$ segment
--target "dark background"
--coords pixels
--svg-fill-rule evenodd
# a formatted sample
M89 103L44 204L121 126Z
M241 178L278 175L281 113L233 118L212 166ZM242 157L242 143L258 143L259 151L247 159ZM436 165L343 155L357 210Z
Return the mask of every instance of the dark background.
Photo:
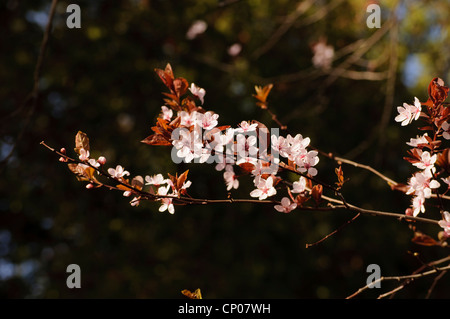
M52 1L4 1L0 3L0 79L1 152L0 205L0 296L4 298L183 298L180 290L201 288L204 298L344 298L366 284L368 264L379 264L383 276L408 275L424 263L447 256L444 248L418 246L411 242L412 232L406 224L391 218L363 216L321 244L305 249L306 244L316 242L354 216L349 211L277 213L272 206L244 204L176 207L175 215L158 212L158 203L144 202L133 208L122 194L104 189L87 190L53 154L38 143L42 141L57 149L65 146L71 154L78 129L90 136L93 157L106 156L108 168L121 164L134 175L173 174L190 168L191 196L203 198L227 198L222 176L212 165L191 164L177 167L170 159L170 148L148 146L139 141L148 136L163 103L161 92L166 90L153 70L171 64L176 74L206 89L205 107L219 114L219 124L236 126L240 121L254 119L274 127L268 113L258 108L252 95L255 85L275 84L269 98L270 107L291 132L310 137L313 146L377 168L395 181L405 182L415 169L403 160L409 139L421 133L413 126L404 128L394 121L397 105L413 102L414 96L426 101L428 82L434 77L449 78L447 1L381 1L381 28L368 29L366 7L375 1L317 1L296 17L296 8L307 1L218 1L214 0L184 1L163 0L77 1L81 9L81 29L69 29L66 25L68 1L59 1L41 73L39 95L34 112L22 106L33 85L33 74ZM348 201L358 206L401 213L409 206L410 198L392 190L381 179L361 169L343 166L345 176L349 178L343 192ZM330 70L316 69L312 63L312 45L323 38L335 48L335 58ZM398 298L424 298L434 278L418 279L394 296ZM73 263L81 266L81 289L66 288L66 267ZM336 163L321 156L318 179L334 184ZM396 22L356 60L353 53L368 39L396 17ZM431 298L450 298L448 275L443 277L432 291ZM185 34L195 20L205 20L209 28L191 41ZM395 287L397 283L383 282L382 287L362 293L359 298L372 298ZM246 198L251 190L250 182L243 180L234 197ZM234 57L226 50L235 43L241 44L242 51ZM379 76L383 72L389 75L373 80L354 78L353 74ZM420 224L421 229L435 237L439 228ZM345 71L332 82L329 75L340 68ZM430 208L423 217L438 218L438 212Z

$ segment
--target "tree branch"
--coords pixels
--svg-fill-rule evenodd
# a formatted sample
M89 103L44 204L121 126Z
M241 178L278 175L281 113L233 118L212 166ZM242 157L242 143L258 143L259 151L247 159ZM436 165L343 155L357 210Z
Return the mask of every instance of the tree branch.
M19 141L22 139L31 121L32 116L35 111L39 94L39 89L40 77L44 60L45 54L47 48L51 30L52 26L53 18L55 13L58 0L53 0L50 10L47 24L44 33L37 61L35 68L33 77L34 81L32 90L27 96L22 105L19 109L25 108L27 104L30 104L30 107L25 119L25 123L18 134L10 151L6 156L0 163L0 173L5 168L9 160L14 153Z

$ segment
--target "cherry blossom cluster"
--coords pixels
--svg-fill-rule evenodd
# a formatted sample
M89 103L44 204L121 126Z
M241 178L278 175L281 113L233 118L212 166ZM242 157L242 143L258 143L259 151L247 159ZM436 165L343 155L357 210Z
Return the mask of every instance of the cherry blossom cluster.
M277 176L280 160L280 156L295 164L298 172L314 177L318 172L315 167L319 161L318 152L313 150L308 150L310 139L299 134L295 136L288 135L284 137L278 134L279 129L270 129L270 139L267 127L261 128L261 124L248 121L242 121L234 128L228 126L224 129L217 129L219 115L209 111L202 113L195 111L189 112L179 111L177 115L180 123L179 127L172 132L172 158L174 162L179 163L181 158L186 163L194 162L203 163L216 163L215 169L219 171L224 170L223 177L228 191L239 188L239 179L235 172L235 166L244 167L252 176L255 189L250 192L250 196L263 200L273 196L277 193L275 186L279 180ZM280 205L274 206L278 211L289 212L297 207L297 203L291 203L288 197L284 197ZM161 106L161 117L168 121L172 121L173 112L165 106ZM306 191L305 186L302 190L298 185L306 184L302 175L300 180L295 183L296 187L292 192L300 193Z
M149 144L164 145L172 145L172 158L176 163L181 159L186 162L215 163L215 169L222 172L227 191L239 188L239 177L248 174L253 180L254 189L250 193L250 197L265 200L277 194L277 185L283 180L278 174L280 170L279 164L285 159L290 169L298 173L300 177L288 191L289 197L285 196L278 202L274 200L274 207L277 211L287 213L303 203L301 197L309 192L307 178L317 175L318 171L315 167L319 161L317 150L308 150L310 139L299 134L295 136L278 136L279 129L269 129L257 121L241 121L236 127L218 126L219 115L196 106L178 109L169 103L162 106L157 122L157 126L153 128L155 134L144 141ZM120 165L104 169L106 158L101 155L97 160L90 157L89 139L85 133L79 131L75 139L78 161L73 160L68 165L81 181L88 181L87 188L91 189L103 186L122 191L124 196L132 198L130 204L137 207L143 199L162 201L159 211L167 211L173 215L175 202L185 195L192 183L186 179L187 171L179 177L170 175L165 179L162 174L130 177L130 172ZM193 83L189 88L190 93L203 104L206 91ZM111 181L115 181L116 185L108 185L101 182L96 174L105 176ZM62 161L68 161L64 150ZM235 172L236 168L240 172L239 176ZM300 194L296 199L293 194Z
M345 181L341 167L334 169L338 178L337 186L331 186L317 180L319 159L318 151L310 148L310 138L298 134L281 136L278 128L269 128L257 121L241 121L234 125L219 125L219 114L204 108L206 90L193 83L189 84L184 78L175 78L169 63L165 69L154 69L170 92L162 92L165 97L151 134L141 141L147 145L171 146L171 155L174 162L214 164L215 170L222 173L227 192L240 188L240 178L251 178L253 187L249 194L249 202L261 201L272 204L277 212L288 213L301 206L312 197L319 206L324 186L342 198L343 205L347 206L340 191ZM422 103L416 96L412 104L405 103L397 108L398 114L394 119L404 127L420 119L427 124L419 129L424 132L405 144L411 147L406 158L417 170L405 185L396 184L392 187L412 196L412 203L405 214L416 217L425 211L426 201L433 197L445 196L450 189L450 149L443 147L443 143L450 138L450 112L445 101L449 90L440 78L434 78L428 88L428 100ZM75 138L76 159L70 158L64 148L57 152L79 180L88 182L86 188L91 189L105 187L121 191L125 197L131 198L131 206L138 206L142 200L160 201L159 211L174 214L176 204L207 203L208 200L195 199L187 193L192 183L187 178L188 170L180 175L162 174L132 176L122 165L106 168L106 157L91 158L89 139L85 133L79 131ZM255 88L256 105L267 110L267 97L273 85ZM438 223L443 229L443 237L450 237L450 214L440 201L440 211L442 218ZM285 177L285 172L295 173L298 179L292 182ZM440 195L441 181L448 187ZM274 119L283 131L287 128ZM106 177L106 182L101 180L101 176Z
M270 198L277 194L278 184L283 180L279 175L280 170L279 165L283 164L300 176L299 180L294 183L295 187L289 191L290 199L286 197L280 202L273 201L277 204L275 208L279 211L289 212L304 201L301 197L309 191L305 185L305 178L316 176L318 172L316 166L319 161L318 152L314 150L309 150L310 139L299 134L295 135L280 136L278 128L269 129L261 123L256 121L240 121L236 126L226 125L219 125L219 114L204 109L206 90L193 83L189 84L184 78L176 78L171 67L169 63L164 70L160 69L155 70L170 92L163 93L165 98L155 125L152 129L152 134L141 142L151 145L172 146L171 156L174 163L198 163L215 164L216 171L223 171L223 177L227 191L239 188L239 178L244 175L252 176L254 188L250 193L251 197L263 200ZM272 86L270 85L263 88L255 87L257 104L265 109L268 94ZM292 193L298 193L300 197L294 198Z
M92 189L104 186L109 188L118 190L123 192L123 196L128 197L133 197L130 203L133 206L138 206L143 198L147 199L151 198L157 201L161 201L160 212L167 211L172 214L174 213L173 199L186 194L187 190L191 185L191 181L187 180L187 171L179 176L170 176L165 179L162 174L150 175L143 177L138 175L130 179L130 172L120 165L104 169L106 163L106 159L103 155L95 159L90 157L89 140L86 134L82 132L78 132L75 139L76 145L75 150L78 155L78 160L71 159L66 154L65 148L60 149L60 162L67 162L70 170L77 176L78 180L87 182L86 189ZM115 181L115 185L108 185L99 180L99 175L103 175L109 180Z
M426 200L430 199L435 192L437 197L440 196L438 192L441 185L439 181L439 177L448 186L444 194L449 190L450 184L450 178L441 176L450 174L449 167L448 148L443 147L444 140L450 139L449 111L446 103L444 102L447 97L449 89L445 86L443 80L435 77L430 83L428 90L429 99L425 102L421 102L416 96L413 104L403 103L403 106L397 107L398 114L394 119L403 126L406 126L417 120L421 119L427 124L419 129L426 132L411 139L406 144L412 148L408 152L409 156L404 158L420 171L415 172L409 180L406 189L406 194L412 195L412 202L411 207L406 210L406 214L415 216L426 211L425 205ZM440 208L443 218L439 223L443 229L446 236L450 235L450 217L448 213L441 204Z

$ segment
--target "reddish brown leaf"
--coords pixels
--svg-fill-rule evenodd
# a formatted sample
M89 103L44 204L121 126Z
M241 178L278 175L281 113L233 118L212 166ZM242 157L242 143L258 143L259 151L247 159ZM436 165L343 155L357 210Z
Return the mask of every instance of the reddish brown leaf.
M171 91L172 92L174 92L173 82L174 78L173 72L170 64L167 64L165 70L159 69L155 69L155 71L162 81Z
M181 293L190 299L202 299L202 297L200 289L197 289L193 292L190 291L186 289L185 289L181 291Z
M407 151L407 153L411 156L409 157L404 157L404 161L405 160L413 164L416 163L421 162L421 160L422 150L415 148L412 149Z
M338 167L340 168L335 168L335 172L337 176L338 180L336 183L338 188L341 188L345 182L344 177L343 171L341 166Z
M179 97L183 96L186 92L188 88L189 85L186 79L182 78L178 78L174 80L173 83L174 90L177 96Z
M450 172L450 153L448 148L446 149L445 149L440 153L439 153L437 157L436 164L437 165L443 169L448 172Z
M412 242L420 245L427 246L440 246L441 244L437 241L431 237L421 232L417 231L414 233L414 237L412 238Z
M177 181L178 177L177 176L177 172L175 176L170 174L169 172L168 174L169 178L174 186L175 188L177 185Z
M433 131L434 128L431 126L423 126L418 128L419 130L428 131Z
M323 189L322 185L318 184L313 187L311 191L311 195L315 201L317 205L320 203L322 195Z
M241 163L238 165L244 174L250 174L255 168L255 166L254 165L250 163L244 163L246 162L242 163Z
M439 105L443 102L444 102L448 95L449 89L448 87L444 86L444 82L441 78L435 77L430 83L428 87L428 93L429 97L435 106Z
M151 135L142 140L141 141L141 142L149 145L170 146L173 144L162 135L158 134L154 134L152 135Z
M392 190L395 190L405 193L409 190L409 186L404 184L398 183L396 184L390 184Z
M261 102L259 105L264 108L266 105L268 95L273 87L273 84L269 84L263 87L259 86L255 86L256 95L253 95L257 100Z
M175 186L176 184L176 189L179 190L181 189L185 181L186 181L189 170L187 170L178 177Z
M75 137L75 147L74 149L77 154L80 154L80 149L84 148L87 152L88 151L90 150L89 139L86 133L84 133L80 131L79 130Z
M122 183L127 184L125 185L122 184L120 184L116 185L117 188L124 191L129 191L133 190L129 187L127 186L125 186L128 185L131 186L128 179L125 179L121 181Z
M81 164L80 164L71 163L67 164L69 169L74 173L79 181L96 181L96 178L94 174L95 173L95 169L87 165Z
M144 185L144 180L142 176L137 176L133 178L131 182L131 186L135 188L135 189L142 190L142 189Z
M298 207L304 206L302 205L310 199L310 197L305 196L301 194L300 194L296 196L295 201L297 203Z
M178 100L178 96L176 94L164 92L162 94L171 100L179 101Z

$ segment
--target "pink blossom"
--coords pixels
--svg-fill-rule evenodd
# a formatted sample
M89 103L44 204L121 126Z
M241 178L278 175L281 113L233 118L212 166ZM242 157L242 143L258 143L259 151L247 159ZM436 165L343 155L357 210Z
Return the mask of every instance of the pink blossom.
M218 157L216 157L216 161L217 165L216 164L215 168L217 171L221 171L226 168L227 165L234 164L234 159L232 155L218 153L214 155Z
M275 205L274 207L277 211L285 213L288 213L295 209L297 206L296 202L291 204L291 203L288 197L283 197L281 201L281 205Z
M192 184L192 182L188 180L186 180L181 187L180 190L185 190L189 188Z
M427 151L426 151L421 154L421 161L417 163L412 164L422 170L428 169L433 169L435 163L437 158L437 156L435 153L432 157L431 154Z
M124 191L123 196L128 197L132 194L132 192L127 190L128 191Z
M173 116L173 112L172 109L171 109L166 106L161 106L162 112L162 116L163 114L162 118L167 121L169 121L171 120Z
M286 158L289 156L291 148L289 144L286 139L282 136L277 137L276 135L272 135L271 138L271 143L272 149L279 153L279 155L280 155Z
M174 214L174 206L172 200L172 198L164 197L165 198L161 198L162 205L160 206L159 211L162 212L166 211L167 210L170 214ZM162 195L163 196L167 195L169 188L170 190L170 185L165 186L167 187L160 187L157 192L158 195Z
M89 159L88 162L90 165L96 168L100 167L100 163L94 159Z
M257 140L256 136L251 135L253 136L246 137L242 134L238 134L236 138L236 142L235 149L238 155L239 156L243 158L243 157L254 156L257 154L258 150L256 146Z
M449 140L450 138L450 124L446 121L443 123L442 124L443 133L442 135L445 139Z
M263 162L258 160L256 164L255 163L254 168L251 172L252 176L256 177L262 175L264 170L264 168L262 163Z
M233 128L228 128L225 132L225 133L220 135L219 140L219 144L224 145L226 145L234 141L234 137L235 129Z
M266 179L266 180L261 178L258 183L257 188L250 193L250 196L255 197L259 197L259 200L263 200L267 198L276 194L276 190L273 186L273 180L272 176L271 176Z
M204 89L197 86L193 83L192 83L190 88L189 89L194 96L198 97L202 104L204 103L204 97L206 93L206 91Z
M301 134L297 134L294 138L289 133L286 138L286 142L288 143L289 151L289 152L288 156L289 160L294 161L299 155L303 155L307 153L306 147L307 148L310 142L310 138L306 137L305 139Z
M138 197L134 197L130 202L130 205L133 206L139 206L140 202L140 199Z
M328 46L324 40L322 40L312 46L313 56L312 61L313 65L317 68L329 69L331 66L334 56L334 50L333 46L329 45Z
M428 133L426 133L422 136L417 136L417 138L411 138L409 143L408 141L406 144L413 147L416 147L421 144L428 144L428 140L426 138L428 135Z
M190 113L186 111L180 111L178 114L179 117L180 115L180 125L185 127L189 127L196 124L197 117L197 113L198 112L194 111Z
M406 104L408 103L403 103L403 107L400 106L396 108L399 113L395 118L395 121L400 122L402 126L405 126L409 124L414 120L416 120L420 117L421 109L421 104L417 97L415 97L414 105Z
M239 133L244 133L248 132L255 131L258 125L257 123L251 124L247 121L243 121L237 126L239 126L235 131Z
M444 183L446 183L448 188L450 188L450 175L449 177L443 178L441 178Z
M194 158L198 158L202 155L202 151L203 145L200 139L198 132L194 130L194 131L190 132L186 129L182 129L178 131L179 133L178 140L173 140L172 143L177 150L176 155L180 158L184 158L185 162L187 163L191 162Z
M450 214L448 211L444 211L443 214L444 215L443 220L442 220L438 222L439 226L443 228L444 229L444 233L445 237L450 237Z
M124 176L129 176L130 174L128 171L124 170L124 169L121 165L117 165L116 168L117 169L110 168L108 169L108 173L112 176L116 178L121 178Z
M242 49L242 45L238 43L236 43L232 45L227 49L228 54L231 56L236 56L240 53Z
M199 113L197 117L197 122L202 128L206 130L210 130L217 126L218 122L217 120L219 116L218 114L213 114L215 113L209 111L204 114Z
M89 150L84 150L86 149L82 148L79 151L79 157L80 161L88 161L89 159L90 154Z
M236 176L232 166L231 165L227 165L225 169L224 175L224 178L227 188L228 191L232 189L232 188L237 189L239 186L239 181Z
M189 28L186 34L187 39L192 40L206 31L208 26L206 22L202 20L195 20Z
M102 165L106 164L106 158L102 156L101 155L98 159L98 160L93 159L89 159L88 161L90 165L96 168L100 167Z
M425 198L423 194L423 192L419 192L419 194L413 198L412 205L413 212L413 216L415 217L420 213L424 213L425 211L425 205L424 207L425 202Z
M409 188L406 194L413 194L417 195L421 193L425 199L431 197L432 190L437 188L441 185L436 180L432 180L432 174L430 170L426 170L424 171L415 173L410 179L408 183Z
M301 193L306 190L306 178L302 176L298 179L300 180L293 183L293 189L290 191L293 193Z
M298 166L298 171L302 173L306 173L312 176L318 175L316 174L318 173L317 169L313 167L319 162L319 157L317 156L318 152L316 151L308 151L310 152L303 151L302 153L295 158L295 162Z
M145 176L146 185L154 185L157 187L159 187L161 185L167 184L168 183L168 179L165 179L162 174L156 174L158 175L149 176Z

